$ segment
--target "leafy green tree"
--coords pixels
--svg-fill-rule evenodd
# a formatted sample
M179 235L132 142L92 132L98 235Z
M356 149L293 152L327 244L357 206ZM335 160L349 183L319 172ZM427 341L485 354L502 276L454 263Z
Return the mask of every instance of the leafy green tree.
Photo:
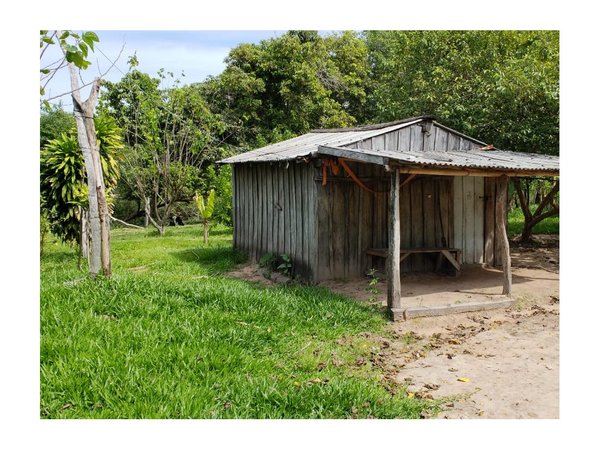
M346 32L323 37L312 31L290 31L283 36L263 41L259 44L242 44L232 50L226 60L227 66L222 74L206 81L202 87L214 113L221 114L230 129L242 133L228 133L226 137L227 142L246 147L258 146L284 139L306 132L313 128L355 125L357 116L363 115L366 99L366 87L369 75L366 45L354 32Z
M48 109L45 107L40 116L40 149L47 145L50 140L58 138L62 133L70 133L75 126L75 120L72 114L64 111L60 105L56 105Z
M85 164L76 137L74 123L69 133L63 133L58 137L49 141L41 151L40 158L40 186L42 215L48 219L49 226L53 233L65 242L75 242L84 246L87 238L82 232L82 223L85 219L84 212L88 206L88 188L86 180ZM118 165L119 153L122 148L120 131L110 117L100 116L95 119L97 136L99 144L107 191L110 199L111 190L116 186L119 174Z
M169 223L176 202L191 202L195 191L202 182L208 167L227 153L219 137L224 130L222 120L210 111L198 86L181 86L177 79L170 89L161 89L161 79L174 76L161 70L157 79L136 69L137 60L131 57L130 62L131 69L118 83L105 83L105 91L101 100L101 109L114 116L122 128L126 147L122 173L124 182L144 206L145 215L149 222L163 235Z
M470 135L476 136L498 148L558 155L559 103L559 33L554 31L367 31L365 37L369 52L372 82L367 115L375 122L432 113L446 123Z

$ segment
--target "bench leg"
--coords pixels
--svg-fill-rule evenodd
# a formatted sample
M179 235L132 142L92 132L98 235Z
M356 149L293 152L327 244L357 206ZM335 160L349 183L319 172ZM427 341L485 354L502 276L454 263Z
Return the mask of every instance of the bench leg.
M457 276L460 272L460 265L454 257L450 252L446 250L442 250L442 252L441 252L452 265L456 270L456 274Z

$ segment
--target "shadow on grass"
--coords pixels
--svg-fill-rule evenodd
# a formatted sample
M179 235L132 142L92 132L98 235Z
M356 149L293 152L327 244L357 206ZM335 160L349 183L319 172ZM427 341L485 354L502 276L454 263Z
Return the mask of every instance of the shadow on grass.
M45 264L56 265L71 264L75 267L77 263L77 252L74 248L73 250L67 250L45 251L40 258L40 262Z
M222 274L231 270L237 265L246 261L246 256L240 252L228 246L217 246L215 247L198 247L181 251L173 252L173 256L184 262L194 264L199 264L205 268L210 274Z

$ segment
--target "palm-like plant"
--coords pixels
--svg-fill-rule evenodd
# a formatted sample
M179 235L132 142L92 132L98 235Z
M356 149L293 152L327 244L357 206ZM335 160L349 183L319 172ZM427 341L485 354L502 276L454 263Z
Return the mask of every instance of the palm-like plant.
M209 193L205 203L204 197L196 193L194 199L197 207L199 211L201 221L204 227L204 243L206 244L208 241L208 232L210 221L214 212L216 195L214 189L211 189Z

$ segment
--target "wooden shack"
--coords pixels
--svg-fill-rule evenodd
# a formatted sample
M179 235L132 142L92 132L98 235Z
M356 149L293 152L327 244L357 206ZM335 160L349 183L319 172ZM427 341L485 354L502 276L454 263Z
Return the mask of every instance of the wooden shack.
M440 270L458 271L463 264L484 264L504 267L506 277L504 293L510 296L510 262L506 232L507 183L510 176L557 176L559 171L558 158L543 155L499 150L481 141L446 127L429 115L387 123L351 128L314 130L304 135L232 157L221 162L233 164L233 202L234 246L256 262L266 253L290 255L295 276L311 283L338 278L345 279L362 276L372 267L387 270L388 290L388 305L392 313L400 308L400 273Z

